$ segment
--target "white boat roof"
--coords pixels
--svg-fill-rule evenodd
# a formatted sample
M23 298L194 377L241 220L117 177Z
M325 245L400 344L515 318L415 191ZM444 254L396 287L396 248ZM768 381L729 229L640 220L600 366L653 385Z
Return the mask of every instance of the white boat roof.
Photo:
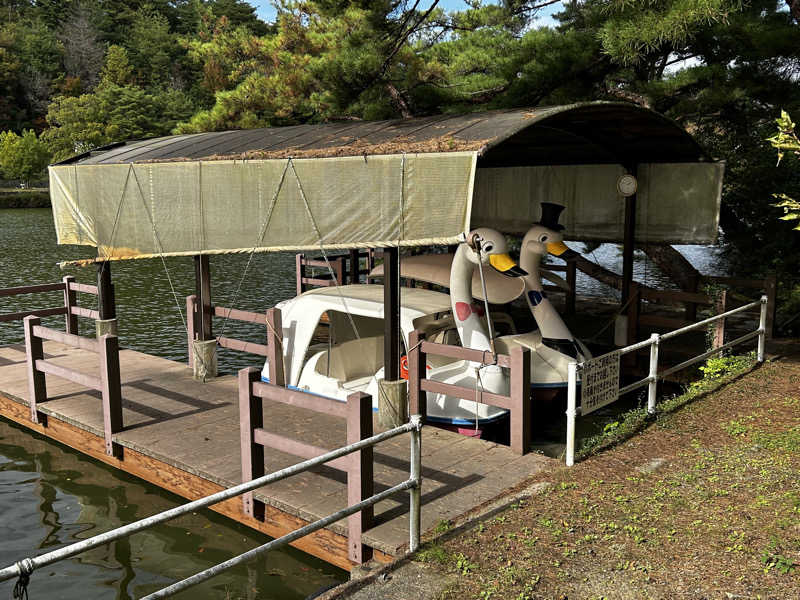
M312 289L291 300L293 312L299 308L320 314L328 309L346 310L358 312L360 314L383 318L384 302L384 285L372 284L354 284ZM402 287L400 294L402 318L412 320L425 315L452 310L449 294L417 288Z

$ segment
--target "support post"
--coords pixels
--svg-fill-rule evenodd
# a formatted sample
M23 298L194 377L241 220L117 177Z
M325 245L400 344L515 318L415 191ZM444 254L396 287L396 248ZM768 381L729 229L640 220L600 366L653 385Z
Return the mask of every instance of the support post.
M99 320L116 319L115 298L114 287L112 283L111 274L111 265L110 261L104 261L97 264L97 284L98 290Z
M32 423L40 423L40 417L37 410L37 404L45 401L47 396L45 374L36 369L36 361L44 359L42 339L37 337L33 333L33 327L41 325L41 321L40 317L28 316L23 319L25 339L28 386L28 394L31 418Z
M410 499L409 506L409 549L411 553L418 550L420 541L421 507L421 490L422 480L421 457L422 431L423 419L421 415L415 414L411 416L410 421L416 427L411 431L410 448L410 478L415 481L415 486L409 490Z
M409 376L409 414L418 415L424 420L427 415L427 393L421 389L421 381L426 375L426 360L425 353L422 352L421 345L425 338L425 334L418 330L411 331L409 342L410 346L408 354Z
M648 406L647 410L649 415L654 415L656 411L657 389L658 365L660 335L654 332L650 337L651 342L650 351L649 377L648 392Z
M575 261L571 260L566 263L567 268L566 275L566 282L570 289L566 291L565 304L565 315L574 315L576 312L576 300L577 296L576 291L576 282L577 266Z
M298 253L295 258L296 260L296 295L302 294L304 290L303 280L304 274L304 253Z
M201 340L208 340L212 339L212 319L211 296L210 267L209 259L208 255L194 255L197 306L195 328L196 339Z
M389 429L403 425L408 421L408 405L407 382L401 379L396 381L388 381L382 379L378 381L379 400L378 401L378 422L380 427Z
M358 249L351 249L349 253L349 262L350 260L349 268L349 284L358 284L360 281L360 254Z
M252 383L260 380L260 374L257 368L249 367L239 371L238 378L239 409L242 476L243 483L265 476L264 447L254 442L254 431L263 427L263 410L261 398L252 394ZM265 519L265 507L264 503L254 498L254 493L250 491L242 495L243 509L245 514L260 521Z
M718 319L714 324L714 331L712 341L712 349L717 349L724 345L725 331L725 324L726 318ZM717 315L726 312L727 298L727 290L722 290L715 302L714 309Z
M188 361L189 366L193 369L194 365L194 354L193 343L196 338L195 327L195 313L197 309L197 299L196 295L191 295L186 297L186 313L187 335Z
M633 271L636 223L636 205L637 201L636 194L634 194L625 198L625 212L624 229L623 252L623 276L621 292L621 304L623 305L628 301L631 291L631 283L633 280ZM637 167L634 164L629 170L632 174L637 175Z
M272 384L283 387L286 386L285 368L282 344L282 319L280 309L272 308L267 310L266 314L267 334L267 358L269 365L269 379Z
M101 337L99 346L104 428L106 454L121 459L123 447L113 442L113 434L120 432L123 428L121 383L118 339L116 335L106 334Z
M568 365L568 385L567 408L566 414L567 418L566 446L565 455L567 466L574 466L575 435L575 423L577 411L576 403L577 403L577 362L570 362Z
M78 316L72 313L72 308L77 305L77 294L74 290L70 288L71 284L75 282L74 276L64 276L62 279L64 286L64 303L66 311L65 320L65 329L68 334L78 335Z
M758 362L764 362L765 356L765 344L767 331L766 327L768 314L768 298L765 294L761 299L758 342L757 357Z
M385 247L384 253L384 376L387 381L395 381L399 379L399 365L401 340L400 335L400 309L399 268L399 247Z
M374 491L373 462L373 446L362 449L350 455L350 467L347 474L348 506L355 504L373 495ZM356 392L347 397L347 445L352 444L373 435L372 402L371 396L362 392ZM374 506L370 506L348 517L348 552L350 560L357 564L361 564L371 559L371 549L362 544L362 534L371 527L374 516Z
M529 451L531 440L531 431L532 427L531 418L532 411L530 393L530 352L528 348L516 347L511 350L511 363L510 386L512 408L510 416L510 444L513 452L520 455L524 455Z

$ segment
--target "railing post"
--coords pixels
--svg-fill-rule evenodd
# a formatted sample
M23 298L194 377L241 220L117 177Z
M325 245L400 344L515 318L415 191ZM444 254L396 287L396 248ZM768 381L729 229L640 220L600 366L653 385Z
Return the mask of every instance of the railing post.
M284 360L282 342L282 321L280 309L272 308L267 310L266 314L267 336L267 357L269 364L269 382L278 386L285 387L286 383Z
M348 284L358 284L360 281L360 253L358 249L351 249L349 253L349 279Z
M120 432L123 428L121 384L119 356L118 337L110 334L104 334L99 341L100 365L101 376L104 430L106 454L122 459L122 447L113 442L113 434Z
M511 398L510 431L510 444L513 452L520 455L524 455L529 451L531 439L531 417L530 380L530 352L528 348L516 347L511 350L510 394Z
M566 273L566 282L570 289L566 291L565 306L565 315L574 315L576 312L576 299L577 295L576 290L576 277L577 267L576 262L571 260L566 263L567 268Z
M764 280L764 284L766 296L766 309L765 332L765 339L772 339L774 332L774 327L777 305L776 299L777 287L776 275L773 273Z
M575 424L577 408L577 362L570 362L568 365L568 386L567 409L566 413L567 417L566 448L566 466L574 466L575 434Z
M647 410L648 414L653 415L656 411L657 389L658 365L660 338L659 334L653 333L650 337L651 342L650 351L649 377L648 392L648 406Z
M260 374L257 368L249 367L239 371L238 376L239 410L242 475L242 483L265 476L264 447L254 442L254 431L263 427L263 408L261 398L254 395L252 389L253 382L260 380ZM242 494L243 510L245 514L258 520L263 521L265 517L265 507L264 503L254 498L254 492L250 491Z
M350 465L347 476L347 497L348 507L374 495L373 463L373 447L371 446L351 454ZM350 445L373 435L372 401L371 396L361 392L348 395L347 404L347 444ZM350 560L357 564L361 564L371 559L371 549L362 544L362 533L371 527L374 515L374 506L370 506L348 517L348 553Z
M195 313L197 309L197 295L191 295L186 297L186 317L187 331L188 353L188 366L193 369L194 363L194 340L196 339L195 328Z
M758 343L757 358L758 362L764 362L765 354L766 327L768 314L768 298L765 294L761 299L759 327Z
M41 321L40 317L28 316L23 318L26 350L27 373L28 379L29 400L31 419L32 423L41 423L37 409L37 403L45 401L47 396L45 374L36 369L36 360L44 360L43 346L41 338L36 337L33 332L33 327L41 325Z
M427 415L427 393L421 390L421 381L426 375L426 358L421 349L421 345L425 338L425 334L418 330L415 330L410 333L409 340L410 347L408 352L409 386L409 414L418 415L424 420Z
M415 486L409 490L410 497L409 510L409 552L416 552L419 547L421 522L421 487L422 483L421 452L423 417L417 413L410 417L410 423L416 427L411 431L410 448L410 478L415 482Z
M297 253L295 259L296 257L296 294L299 295L303 293L304 289L303 283L304 273L304 253Z
M78 335L78 316L72 313L72 308L77 305L77 293L69 286L76 281L75 280L74 276L64 276L62 279L64 286L64 302L66 311L65 320L65 329L68 334Z
M712 342L712 349L716 349L724 345L725 329L725 318L720 318L714 324L714 332ZM727 290L723 289L715 301L714 309L717 315L725 313L726 311L727 299Z

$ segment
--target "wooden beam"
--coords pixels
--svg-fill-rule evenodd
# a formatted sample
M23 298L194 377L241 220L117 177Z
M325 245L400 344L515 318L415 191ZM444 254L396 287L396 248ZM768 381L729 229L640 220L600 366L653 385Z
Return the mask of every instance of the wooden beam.
M399 247L386 247L384 251L384 380L389 381L395 381L400 379L399 363L401 351L400 318L400 292L399 269Z
M66 312L65 321L65 329L68 334L78 335L78 322L77 315L73 313L72 308L77 305L77 294L74 288L74 276L64 276L62 280L64 284L64 303Z
M350 464L347 480L347 491L348 505L350 506L368 498L374 494L373 455L373 446L355 452L348 457ZM347 405L347 444L350 445L373 436L372 397L362 392L356 392L348 396ZM348 517L348 558L356 564L361 564L371 559L371 549L362 544L362 533L372 527L374 519L374 506L370 506Z
M255 441L255 432L263 427L263 409L261 398L256 396L252 389L253 383L259 381L260 375L258 369L250 367L239 371L238 378L239 411L240 429L242 477L242 482L251 481L265 475L265 464L264 447ZM246 492L241 498L243 512L250 517L263 522L265 513L265 503L255 500L253 492Z
M112 319L116 318L115 300L115 292L111 277L111 265L110 261L104 261L97 264L97 283L99 302L98 318L102 320Z
M195 329L196 340L208 340L212 339L212 321L210 267L209 259L208 255L194 255L195 275L195 282L197 302Z
M621 305L624 305L630 297L631 282L633 281L633 269L635 242L636 214L636 207L637 199L635 193L625 199L625 214L624 229L623 252L623 267L621 297ZM637 171L635 164L629 171L635 175Z
M42 339L34 335L34 328L41 323L40 318L32 316L24 317L24 328L26 352L26 367L28 382L28 398L30 410L30 420L34 423L39 424L40 420L37 408L37 404L45 401L47 396L45 374L36 368L36 363L44 358Z
M104 334L99 341L102 403L106 454L122 459L122 446L113 442L113 435L122 431L123 427L121 382L118 339L116 335Z

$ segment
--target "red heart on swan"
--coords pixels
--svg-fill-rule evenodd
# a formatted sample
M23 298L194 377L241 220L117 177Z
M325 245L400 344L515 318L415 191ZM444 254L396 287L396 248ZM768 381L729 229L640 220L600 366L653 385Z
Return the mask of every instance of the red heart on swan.
M470 315L474 313L481 317L485 315L483 307L472 304L471 305L463 302L456 302L456 315L460 321L465 321Z

